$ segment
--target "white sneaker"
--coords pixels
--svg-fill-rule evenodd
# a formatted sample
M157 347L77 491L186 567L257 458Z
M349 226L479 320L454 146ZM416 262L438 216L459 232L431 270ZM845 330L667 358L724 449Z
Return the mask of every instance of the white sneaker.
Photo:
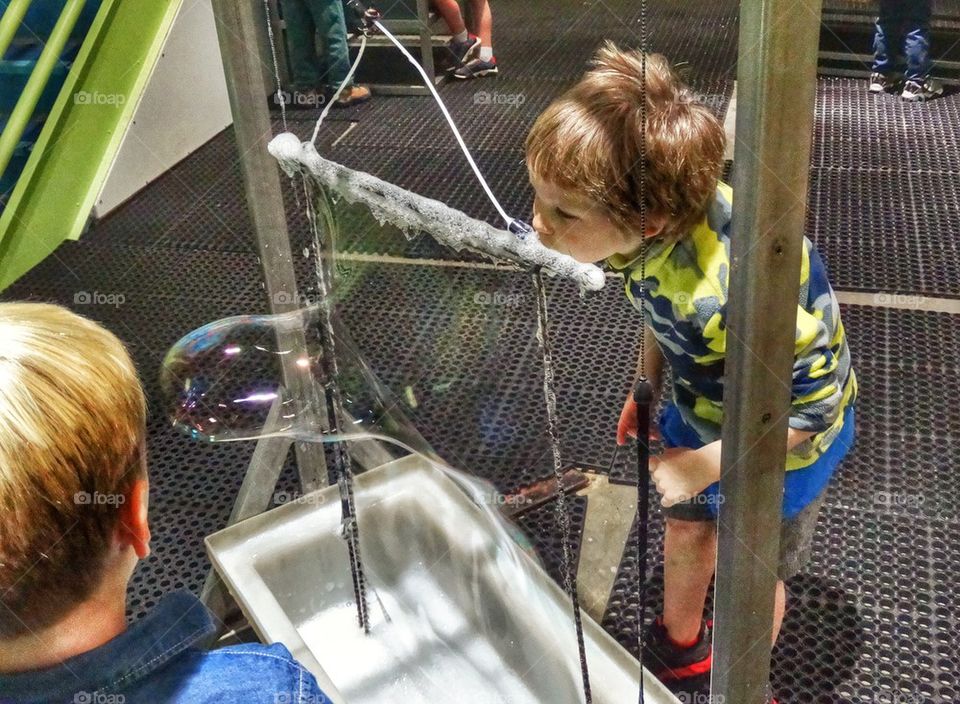
M869 89L870 93L882 93L895 88L897 83L897 78L895 74L884 74L875 72L871 74Z
M923 101L937 97L943 94L944 88L940 82L932 78L928 78L922 83L916 81L908 80L905 84L901 95L902 99L912 102Z

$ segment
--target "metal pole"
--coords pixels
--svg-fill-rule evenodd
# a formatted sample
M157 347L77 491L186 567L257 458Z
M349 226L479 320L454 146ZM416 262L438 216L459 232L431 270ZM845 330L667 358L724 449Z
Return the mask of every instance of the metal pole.
M715 653L711 689L716 701L731 704L762 704L769 678L772 621L777 573L780 524L800 266L803 238L814 105L821 0L754 0L741 3L734 189L722 458L721 492L725 499L720 511L718 562L715 596Z
M268 154L267 145L273 134L266 97L274 90L265 80L263 62L266 15L260 0L212 0L233 116L235 133L244 175L246 196L257 239L271 313L282 313L300 307L277 162ZM322 444L298 442L295 446L302 489L306 492L325 486L328 479ZM284 382L296 392L316 394L316 388L302 388L303 376L295 365L297 354L282 356ZM306 350L306 343L302 333L278 341L283 349Z

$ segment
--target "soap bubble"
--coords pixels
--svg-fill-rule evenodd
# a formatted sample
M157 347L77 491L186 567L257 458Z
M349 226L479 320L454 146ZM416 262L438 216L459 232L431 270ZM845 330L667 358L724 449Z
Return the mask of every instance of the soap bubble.
M328 394L333 391L321 341L324 328L320 306L315 306L276 315L243 315L216 321L189 333L171 348L164 359L160 379L173 425L194 438L211 442L249 441L270 437L288 437L296 441L331 442L363 438L385 440L395 446L426 455L436 454L402 412L403 399L392 397L362 360L344 331L334 322L334 342L338 352L336 387L341 411L335 428L327 421Z

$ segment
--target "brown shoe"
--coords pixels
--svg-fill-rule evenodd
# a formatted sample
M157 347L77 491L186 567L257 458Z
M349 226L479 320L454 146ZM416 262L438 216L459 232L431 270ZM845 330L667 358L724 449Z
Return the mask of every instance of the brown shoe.
M342 93L340 97L336 100L335 107L342 108L348 107L368 101L371 97L371 92L369 88L365 86L355 85Z

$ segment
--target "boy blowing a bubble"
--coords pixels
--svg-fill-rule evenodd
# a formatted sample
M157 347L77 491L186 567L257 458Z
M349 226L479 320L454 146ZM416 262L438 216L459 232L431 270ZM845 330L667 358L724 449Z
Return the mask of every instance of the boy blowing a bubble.
M671 372L671 393L658 426L666 450L651 461L651 472L666 515L664 551L664 610L645 639L644 664L676 691L695 691L708 681L712 659L710 622L704 620L705 599L715 570L720 469L732 190L720 180L726 136L718 119L681 84L662 55L647 55L644 93L642 53L619 50L608 42L597 54L591 70L538 118L526 141L527 166L535 194L533 225L545 245L585 262L604 261L624 277L627 298L646 313L646 356L638 362L659 392L665 359ZM799 572L809 558L814 530L827 485L853 441L857 387L837 301L820 258L808 239L804 242L798 307L779 563L768 567L779 576L772 633L775 642L786 610L784 581ZM616 441L623 445L636 429L636 406L629 394L620 415ZM645 286L641 286L641 252L646 250ZM641 225L641 195L646 194L644 229ZM646 104L646 135L642 130L644 100Z

